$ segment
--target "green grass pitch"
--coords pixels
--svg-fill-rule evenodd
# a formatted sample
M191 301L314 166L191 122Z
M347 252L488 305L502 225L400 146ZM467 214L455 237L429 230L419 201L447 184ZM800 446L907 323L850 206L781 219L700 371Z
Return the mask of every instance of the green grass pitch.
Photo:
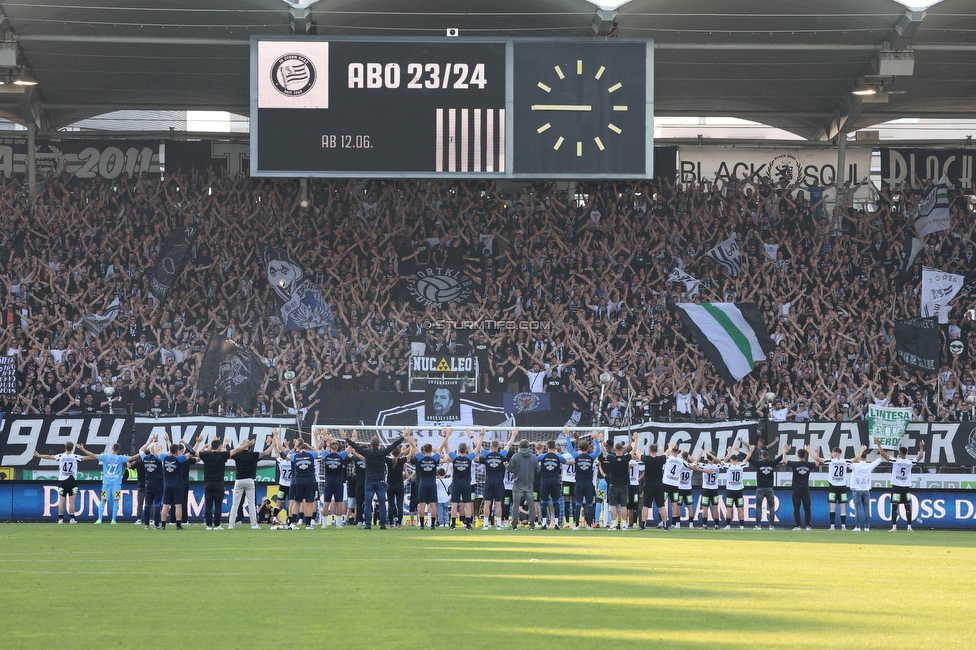
M710 531L446 531L333 529L308 531L205 530L197 524L185 530L148 531L134 525L81 525L0 525L1 644L7 648L205 647L209 648L336 647L454 648L646 646L732 648L920 648L972 648L976 642L976 618L973 614L976 557L973 532Z

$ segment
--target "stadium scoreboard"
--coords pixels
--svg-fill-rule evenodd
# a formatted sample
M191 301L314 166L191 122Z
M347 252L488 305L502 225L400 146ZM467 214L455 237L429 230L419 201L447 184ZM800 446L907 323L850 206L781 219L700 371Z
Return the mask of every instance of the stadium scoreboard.
M250 171L254 177L396 178L597 179L649 178L653 176L653 40L478 39L384 39L253 37L251 43Z

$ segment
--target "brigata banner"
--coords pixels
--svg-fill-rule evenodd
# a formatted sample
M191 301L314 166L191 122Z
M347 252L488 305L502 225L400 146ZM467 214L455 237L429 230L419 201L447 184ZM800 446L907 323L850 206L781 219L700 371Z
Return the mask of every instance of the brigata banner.
M912 415L912 409L903 407L893 407L873 405L869 405L869 416L868 420L869 436L872 441L877 439L884 449L897 449L906 431Z
M612 430L609 435L611 444L619 440L626 444L630 435L636 432L638 448L643 451L647 450L650 444L656 443L661 452L673 442L680 449L695 455L702 450L709 451L724 456L729 447L738 447L743 451L748 451L748 446L756 442L758 435L758 421L752 421L732 421L705 423L662 423L650 422L628 429Z

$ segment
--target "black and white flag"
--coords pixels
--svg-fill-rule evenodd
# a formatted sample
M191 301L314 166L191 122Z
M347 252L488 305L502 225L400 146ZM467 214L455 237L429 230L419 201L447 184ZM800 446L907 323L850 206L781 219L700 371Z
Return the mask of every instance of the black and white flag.
M692 276L683 269L683 263L681 263L668 275L668 281L673 282L680 282L684 284L685 289L683 293L688 297L699 295L699 289L700 281Z
M940 366L940 339L937 318L933 316L926 318L913 318L895 322L896 354L901 361L911 368L932 372L936 372Z
M76 326L95 336L99 336L116 318L121 310L121 304L119 299L115 298L103 314L86 314L79 319Z
M17 369L17 357L10 355L0 356L0 394L17 394L17 389L16 373Z
M203 359L200 370L200 387L205 391L230 399L243 407L246 411L250 410L257 392L261 387L267 372L266 364L255 354L249 350L238 345L233 341L218 335L211 340Z
M305 266L286 249L267 245L263 250L262 257L265 268L282 321L288 331L314 329L333 337L336 333L335 317L320 288L313 280Z
M963 286L965 280L964 276L924 266L922 274L921 293L921 316L926 317L937 316L939 324L947 324L951 308L948 303L959 293Z
M710 250L706 252L706 255L720 264L731 277L738 277L741 273L742 266L740 256L739 246L737 242L737 237L734 232L731 236Z
M939 181L923 198L919 204L917 216L914 222L914 226L919 236L923 240L929 234L949 229L951 225L950 217L948 181L947 177L944 173Z
M897 283L899 290L902 289L907 282L912 279L912 271L915 260L924 247L923 241L918 238L910 231L905 234L905 239L901 255Z
M148 292L151 298L161 301L167 298L184 268L196 239L198 229L188 226L174 229L165 240L160 250L153 270L150 274Z

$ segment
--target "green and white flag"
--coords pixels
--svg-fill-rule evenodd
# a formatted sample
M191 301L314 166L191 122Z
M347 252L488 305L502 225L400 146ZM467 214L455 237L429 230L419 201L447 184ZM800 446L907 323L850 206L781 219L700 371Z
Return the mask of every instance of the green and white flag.
M753 303L677 303L675 307L683 322L691 331L699 346L716 369L727 385L732 386L752 371L756 362L762 362L775 347L757 306Z
M897 449L901 440L905 433L912 414L912 409L910 408L869 405L869 415L868 419L869 431L869 437L872 443L877 437L883 449Z

